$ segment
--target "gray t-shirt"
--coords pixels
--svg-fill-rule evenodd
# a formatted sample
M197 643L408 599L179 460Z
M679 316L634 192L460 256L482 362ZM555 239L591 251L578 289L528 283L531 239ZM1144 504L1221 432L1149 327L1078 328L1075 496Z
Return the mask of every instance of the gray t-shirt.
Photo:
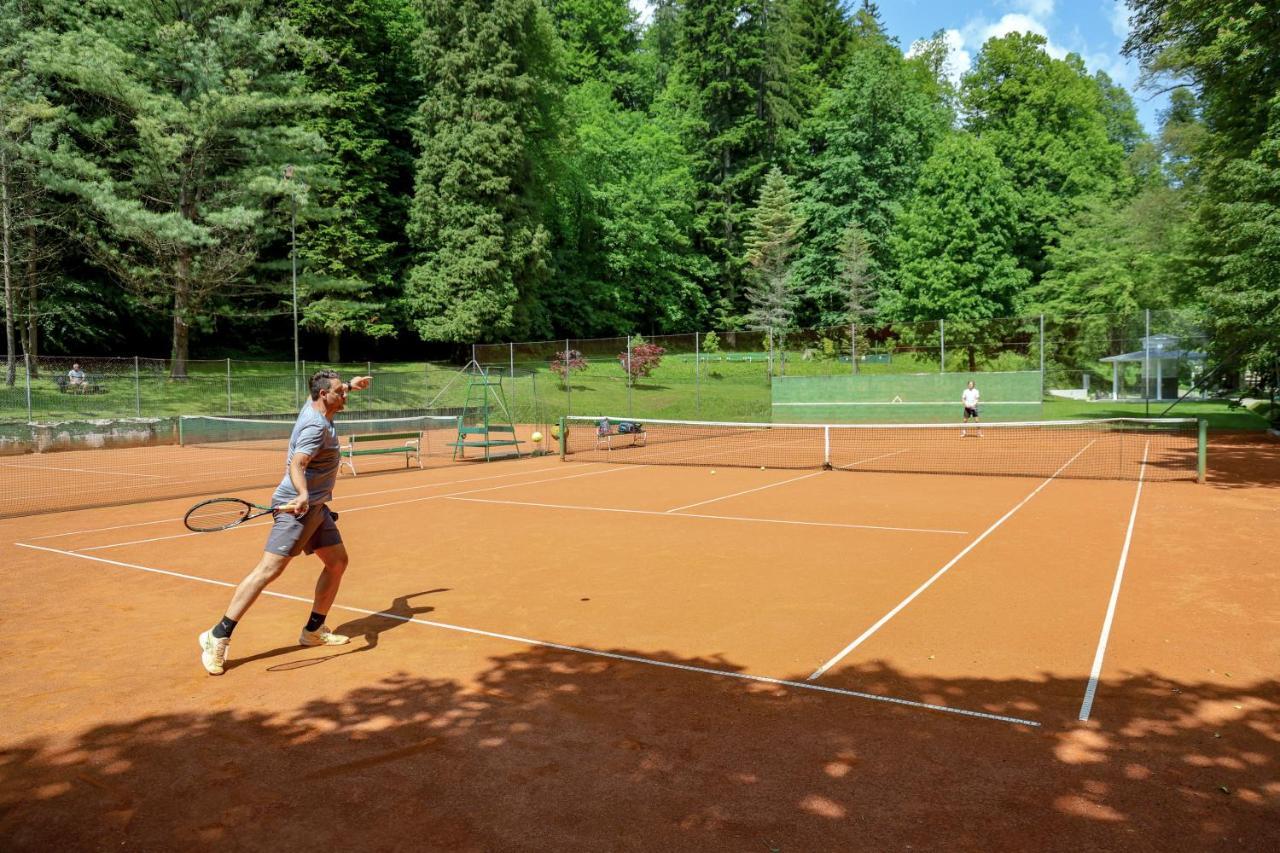
M307 453L310 457L304 473L308 489L308 502L314 507L326 502L331 498L341 462L339 441L335 425L308 402L302 408L291 434L285 468L285 476L273 495L272 504L277 505L291 501L298 496L288 472L295 452Z

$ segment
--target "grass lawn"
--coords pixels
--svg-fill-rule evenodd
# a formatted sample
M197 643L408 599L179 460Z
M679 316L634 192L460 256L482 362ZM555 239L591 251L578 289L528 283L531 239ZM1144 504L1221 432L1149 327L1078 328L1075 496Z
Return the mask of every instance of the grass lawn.
M503 376L502 387L515 421L547 423L567 414L624 418L659 418L767 422L773 419L768 363L763 354L737 353L710 357L699 364L686 354L667 356L649 377L638 378L629 388L621 364L610 359L589 362L585 370L573 372L566 384L542 363L517 365L516 377ZM91 394L60 393L50 369L31 382L31 413L36 422L137 417L170 417L182 414L253 416L292 414L306 390L295 386L290 363L232 361L229 381L226 362L192 362L189 379L176 381L161 373L143 370L136 377L126 361L114 374L88 363L86 370L102 391ZM456 409L468 404L468 382L456 366L408 362L373 364L374 385L370 391L353 394L348 409L352 416L434 408ZM1160 415L1169 404L1053 399L1044 402L1043 419L1065 419ZM1169 415L1208 418L1213 429L1262 430L1268 425L1264 414L1220 402L1194 402L1178 404ZM927 354L897 354L892 364L860 364L860 373L934 372L937 363ZM13 389L0 387L0 421L27 422L26 378L21 372ZM847 375L848 361L794 358L787 363L787 375ZM344 366L343 373L365 372L367 364ZM1007 370L1024 369L1024 363L999 364Z

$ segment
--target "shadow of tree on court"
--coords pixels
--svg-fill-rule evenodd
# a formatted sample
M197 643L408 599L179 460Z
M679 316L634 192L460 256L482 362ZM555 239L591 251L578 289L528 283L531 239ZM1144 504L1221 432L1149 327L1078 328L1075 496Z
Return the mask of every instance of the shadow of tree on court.
M1280 486L1280 440L1265 433L1241 433L1217 433L1211 434L1207 455L1207 479L1209 484L1217 488L1255 488L1261 486Z
M497 657L470 683L398 673L333 698L313 698L274 713L223 709L106 722L63 739L11 743L0 755L0 832L6 850L90 849L631 850L835 851L858 850L1145 850L1276 849L1279 844L1277 750L1280 740L1280 686L1273 680L1244 686L1172 682L1145 672L1102 686L1096 723L1078 724L1065 709L1077 707L1084 686L1078 679L994 680L917 678L878 664L838 672L832 683L1041 721L1034 728L775 685L537 648ZM682 666L735 670L726 660L616 650ZM237 673L245 697L261 689L261 678L249 666Z

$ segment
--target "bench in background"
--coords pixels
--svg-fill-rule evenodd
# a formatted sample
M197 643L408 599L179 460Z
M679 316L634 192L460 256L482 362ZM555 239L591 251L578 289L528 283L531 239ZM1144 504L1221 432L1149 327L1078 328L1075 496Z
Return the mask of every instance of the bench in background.
M422 446L424 439L423 432L410 432L357 435L346 436L346 443L341 445L340 450L342 460L341 464L349 468L356 477L355 457L373 455L405 454L406 468L410 467L410 458L416 459L419 469L423 467L421 458ZM403 443L393 446L373 447L367 446L377 442L399 441Z

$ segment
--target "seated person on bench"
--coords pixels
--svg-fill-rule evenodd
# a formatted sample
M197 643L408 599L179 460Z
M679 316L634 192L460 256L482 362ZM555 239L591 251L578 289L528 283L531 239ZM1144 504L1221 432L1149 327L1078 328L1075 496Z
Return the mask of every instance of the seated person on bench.
M76 393L84 393L88 388L86 375L81 369L80 363L76 362L72 366L67 375L67 390Z

